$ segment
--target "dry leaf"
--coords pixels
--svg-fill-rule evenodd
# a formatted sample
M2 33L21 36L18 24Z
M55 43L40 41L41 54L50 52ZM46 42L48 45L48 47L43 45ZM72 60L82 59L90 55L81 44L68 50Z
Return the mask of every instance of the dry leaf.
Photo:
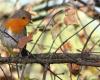
M88 11L88 7L86 6L81 6L79 9L84 12L87 12Z
M56 14L56 13L60 11L60 9L50 9L49 11L48 9L48 14L50 14L52 16Z
M78 23L76 16L76 10L72 7L68 7L70 8L66 8L65 12L64 23L67 25L79 24Z
M46 26L49 22L49 25L54 25L54 22L52 18L56 13L60 11L59 9L50 9L50 11L49 9L47 13L50 15L43 21L43 24ZM58 17L58 16L57 15L57 17ZM51 19L52 19L52 20L51 21Z
M2 52L1 57L9 57L10 56L8 52L4 51L0 52L1 54Z
M24 48L24 47L28 42L32 40L33 32L32 32L30 33L29 34L29 35L21 38L18 42L18 48Z
M67 53L67 52L72 50L72 44L69 42L65 43L64 45L62 45L61 49L60 47L58 51L56 52L58 53Z
M69 63L68 65L70 72L71 73L76 76L77 75L79 74L81 67L81 66L73 63L71 64Z
M92 17L96 15L95 11L90 9L85 13L89 16Z
M28 6L24 9L27 11L33 16L37 16L38 14L35 12L33 12L32 8L33 10L33 5L29 4L30 5L26 5Z
M44 19L43 23L42 23L44 26L47 26L48 24L49 23L49 25L51 25L53 21L50 22L51 19L51 17L47 17L46 19ZM50 22L50 23L49 22Z
M67 7L65 10L65 14L68 15L75 15L76 13L76 9L73 7Z
M62 22L60 21L58 21L51 30L52 38L55 39L56 39L57 36L61 30L62 24Z
M69 42L68 42L64 44L63 47L65 51L70 50L71 52L72 48L72 44Z
M77 20L76 20L75 16L65 16L64 21L65 24L68 25L78 24Z
M7 47L4 46L0 40L0 56L3 57L9 57L9 53L8 52Z
M86 39L85 34L81 34L80 33L79 38L82 43L85 43Z
M80 10L86 13L87 15L91 17L95 16L96 13L95 12L90 6L84 6L80 7Z

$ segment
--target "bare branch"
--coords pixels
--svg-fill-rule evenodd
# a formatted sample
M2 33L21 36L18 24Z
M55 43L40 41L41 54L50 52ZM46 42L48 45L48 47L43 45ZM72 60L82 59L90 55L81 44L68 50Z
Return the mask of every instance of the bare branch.
M9 58L2 57L0 58L0 62L4 64L5 63L24 63L22 64L31 63L35 63L44 64L48 64L46 63L50 64L59 63L57 64L64 63L73 63L86 66L93 66L100 67L100 55L92 54L91 54L84 52L83 54L79 54L75 53L77 54L68 53L62 54L62 53L48 54L35 54L31 55L28 57L7 57Z

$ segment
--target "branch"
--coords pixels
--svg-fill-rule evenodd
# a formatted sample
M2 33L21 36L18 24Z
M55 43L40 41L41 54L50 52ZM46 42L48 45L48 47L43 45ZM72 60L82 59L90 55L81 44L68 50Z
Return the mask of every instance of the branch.
M40 12L45 11L46 11L56 7L56 8L59 7L57 8L66 6L70 3L66 2L63 2L65 3L54 4L46 6L46 3L42 3L42 4L37 6L34 8L33 9L34 11L38 12L42 11ZM95 8L92 10L91 11L96 14L92 15L94 16L89 16L96 19L99 19L100 15L100 14ZM33 21L37 21L42 19L46 17L47 15L48 14L44 15L41 15L37 17L35 17L31 20ZM89 4L84 2L85 1L79 0L78 1L79 3L84 5L85 6L89 7L87 5ZM80 10L81 5L80 7L80 5L76 5L75 2L75 0L73 0L73 1L72 5L76 6L76 8ZM82 10L81 10L81 11L85 12ZM35 8L38 7L40 8ZM85 13L88 15L86 12ZM51 1L50 0L50 2L51 2ZM42 7L42 5L43 5L43 6ZM90 7L91 7L91 6L90 5ZM94 7L95 7L95 6L94 5ZM87 10L87 12L88 12L88 11Z
M52 64L59 63L57 64L62 63L73 63L86 66L93 66L100 67L100 55L86 53L80 54L75 53L77 54L67 53L63 54L61 53L49 54L45 54L41 53L43 54L35 54L31 55L28 57L7 57L9 58L2 57L0 58L0 62L4 64L5 63L24 63L24 64L28 63L32 63L47 64Z

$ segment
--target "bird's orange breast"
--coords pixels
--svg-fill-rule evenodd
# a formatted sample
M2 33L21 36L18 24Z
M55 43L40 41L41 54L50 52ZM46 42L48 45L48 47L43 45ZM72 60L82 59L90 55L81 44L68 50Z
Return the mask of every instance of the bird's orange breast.
M4 24L4 25L6 28L11 30L12 32L13 33L18 34L22 32L25 27L29 22L29 20L27 19L22 19L16 18L14 19L8 19Z

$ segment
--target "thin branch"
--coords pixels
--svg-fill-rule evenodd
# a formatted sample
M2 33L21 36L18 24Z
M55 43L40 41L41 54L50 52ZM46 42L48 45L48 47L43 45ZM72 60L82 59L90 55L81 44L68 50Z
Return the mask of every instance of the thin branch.
M54 4L47 7L46 5L42 7L34 9L33 7L33 10L37 12L50 10L50 9L58 7L59 7L63 6L61 7L66 6L69 4L68 2L63 2L59 4ZM42 16L35 17L31 20L34 21L35 21L43 19L48 15L44 15ZM98 11L94 10L96 9L94 8L93 12L97 14L92 17L98 19L99 19L99 18L100 14L99 16L100 12L99 14ZM88 4L81 0L77 0L79 3L84 5L85 6L89 5ZM73 0L73 3L71 3L73 5L77 7L76 8L80 10L81 5L80 7L80 5L75 5L75 1L74 3L75 0ZM41 5L46 4L44 3L38 6L43 6ZM38 7L37 5L36 7ZM81 11L82 11L82 10L81 9ZM83 12L84 12L84 11L83 10ZM96 16L97 16L97 17L96 18Z
M92 35L99 26L100 24L100 22L92 31L87 39L85 44L84 45L83 50L82 48L82 53L84 51Z
M0 68L3 73L6 80L8 80L7 76L2 67L0 65Z
M92 20L88 23L85 25L80 29L72 35L67 39L56 49L55 54L61 47L61 46L67 42L69 41L67 40L69 40L77 34L86 27L88 26L86 25L88 25L94 21L96 20L94 19Z
M32 52L39 40L43 34L45 30L49 25L53 18L58 14L63 12L63 10L61 10L59 11L53 15L50 19L50 20L46 26L47 27L43 27L43 31L39 36L35 43L32 47L31 51L29 52ZM50 14L56 10L54 9ZM41 23L40 22L40 24L41 24Z
M48 64L45 64L44 69L43 76L42 80L46 80L46 77L48 68Z
M63 80L58 76L59 75L55 73L51 70L50 69L50 68L47 69L56 77L60 80Z

